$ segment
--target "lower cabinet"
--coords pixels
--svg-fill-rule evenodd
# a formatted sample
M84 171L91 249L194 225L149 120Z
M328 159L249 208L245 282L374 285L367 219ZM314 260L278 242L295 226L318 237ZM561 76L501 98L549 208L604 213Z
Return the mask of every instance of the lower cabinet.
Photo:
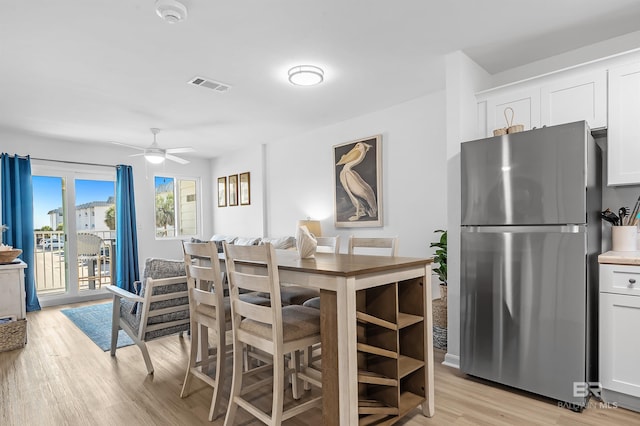
M640 293L640 279L640 266L616 265L600 265L599 323L599 372L602 389L602 397L605 402L622 406L633 410L640 411L640 369L639 365L640 343L638 328L640 321Z
M24 283L24 271L27 265L21 261L19 263L4 265L0 265L0 317L11 316L17 319L26 319L26 303Z
M358 338L357 349L358 356L359 416L359 425L373 424L382 425L392 424L425 401L426 366L425 312L425 285L423 277L358 291L356 296L357 310L356 314Z

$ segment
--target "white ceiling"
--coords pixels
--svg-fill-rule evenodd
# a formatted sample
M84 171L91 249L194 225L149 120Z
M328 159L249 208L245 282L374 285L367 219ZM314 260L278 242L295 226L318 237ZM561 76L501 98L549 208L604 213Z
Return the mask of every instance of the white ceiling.
M494 73L640 29L640 2L636 0L354 0L235 0L183 0L190 12L187 21L172 26L157 17L153 0L0 0L0 127L89 143L121 142L144 147L152 142L150 127L162 128L157 140L161 147L193 146L199 156L210 157L251 144L273 141L381 109L444 88L444 54L461 49L490 72ZM298 64L314 64L325 68L325 83L314 87L295 87L287 82L287 69ZM204 76L233 86L226 94L186 84L195 76Z

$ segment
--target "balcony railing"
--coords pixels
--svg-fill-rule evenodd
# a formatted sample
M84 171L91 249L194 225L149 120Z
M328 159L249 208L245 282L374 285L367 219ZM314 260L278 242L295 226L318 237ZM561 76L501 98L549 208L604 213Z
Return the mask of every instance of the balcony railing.
M62 293L67 291L66 281L64 231L34 231L34 249L36 290L39 295ZM97 289L103 285L111 284L115 273L115 231L97 231L92 233L103 238L104 244L99 262L81 261L69 262L70 267L78 267L78 277L86 279L79 279L79 291L89 291ZM85 278L91 276L90 271L97 272L97 267L102 271L101 284L92 279L88 280Z

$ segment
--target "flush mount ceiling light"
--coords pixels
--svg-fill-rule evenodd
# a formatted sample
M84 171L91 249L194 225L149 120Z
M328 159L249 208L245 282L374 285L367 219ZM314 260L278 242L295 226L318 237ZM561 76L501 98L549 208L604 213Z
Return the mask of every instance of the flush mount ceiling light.
M291 68L288 72L289 80L292 84L296 85L305 86L309 86L316 85L322 82L324 78L324 73L322 69L318 67L309 65L301 65Z
M187 19L187 9L184 4L177 0L156 0L156 11L158 15L167 22L172 24L180 22Z

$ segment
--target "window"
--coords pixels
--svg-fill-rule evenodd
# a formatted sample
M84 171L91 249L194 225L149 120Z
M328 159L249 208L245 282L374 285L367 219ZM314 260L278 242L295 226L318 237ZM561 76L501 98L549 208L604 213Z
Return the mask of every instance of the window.
M157 238L164 238L194 236L198 234L198 181L194 178L179 178L155 176L155 225Z

